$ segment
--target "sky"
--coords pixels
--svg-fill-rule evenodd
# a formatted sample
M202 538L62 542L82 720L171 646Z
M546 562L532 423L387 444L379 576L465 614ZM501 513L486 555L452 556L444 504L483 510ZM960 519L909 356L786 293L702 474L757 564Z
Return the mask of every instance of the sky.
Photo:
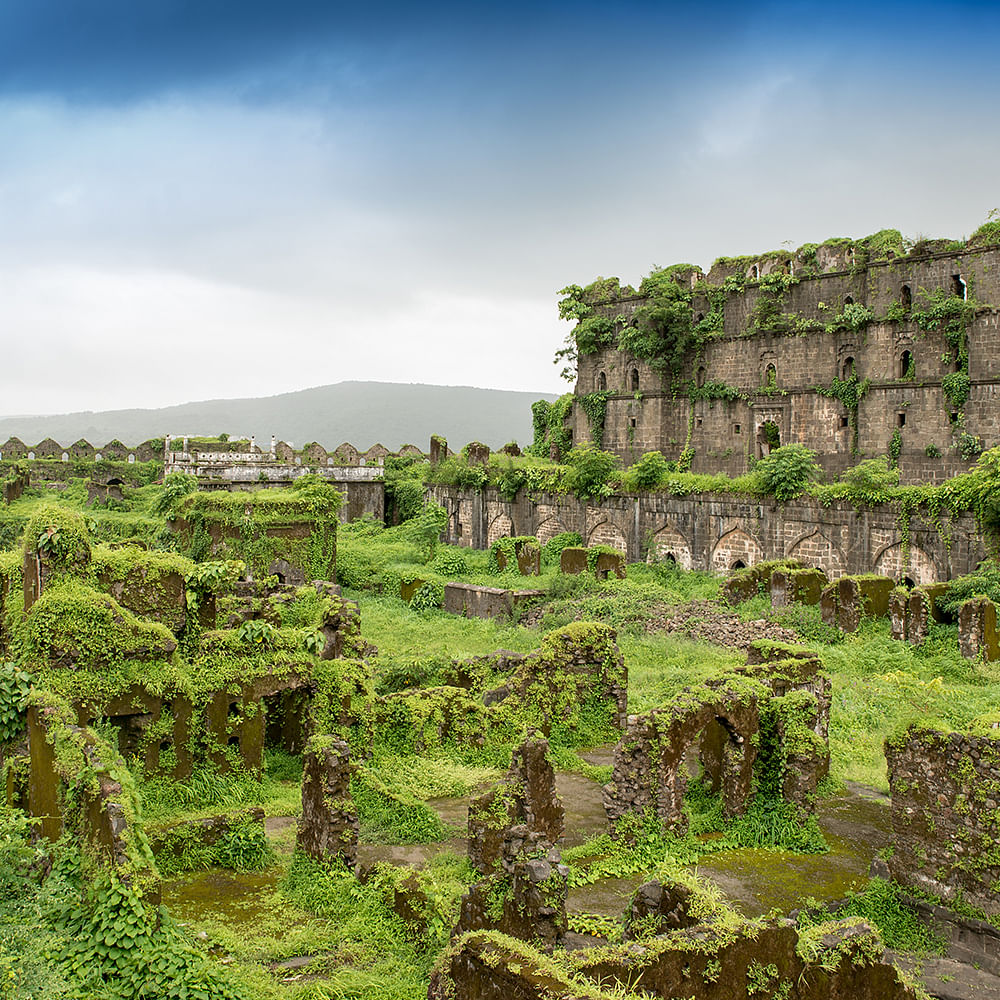
M614 274L633 284L653 268L685 260L707 268L714 258L896 228L908 236L968 236L1000 202L1000 62L995 55L1000 6L993 3L528 3L342 3L316 0L0 0L0 415L167 405L197 399L267 395L349 379L454 384L548 392L565 391L552 358L569 329L555 311L560 287Z

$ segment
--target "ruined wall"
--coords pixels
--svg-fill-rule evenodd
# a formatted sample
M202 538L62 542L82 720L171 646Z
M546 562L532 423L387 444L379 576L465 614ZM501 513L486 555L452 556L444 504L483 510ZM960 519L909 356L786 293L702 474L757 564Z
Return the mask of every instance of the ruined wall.
M892 803L893 854L888 862L892 876L901 883L953 901L958 897L992 915L1000 913L1000 900L994 890L1000 876L997 845L1000 834L1000 729L974 726L971 732L947 732L915 726L885 742Z
M950 548L931 520L914 514L910 522L908 549L905 553L894 506L886 504L859 510L847 502L824 507L808 496L783 504L716 494L695 494L685 497L655 494L612 497L590 504L570 495L541 494L530 498L523 490L513 502L503 500L493 488L478 492L441 486L430 489L430 495L449 510L449 525L441 537L451 544L483 549L501 533L513 535L553 535L560 531L577 531L587 545L608 544L625 552L630 562L671 557L683 568L727 573L738 562L748 567L768 559L793 558L836 579L846 573L880 573L922 585L971 572L986 555L974 518L970 514L948 523Z
M1000 440L1000 411L997 407L1000 370L1000 314L995 308L978 314L968 331L970 389L962 425L955 420L956 409L942 392L942 378L955 371L944 334L920 329L909 317L909 301L917 309L922 291L965 289L969 298L985 304L1000 304L1000 247L890 259L855 269L850 259L833 256L819 263L828 273L804 276L786 292L780 308L805 320L826 324L850 302L870 309L878 318L894 307L903 317L897 321L874 320L860 330L812 331L800 336L763 332L747 335L752 313L762 292L757 277L766 274L766 266L750 265L745 287L727 294L723 336L709 340L678 374L679 383L720 382L740 391L743 398L733 401L688 398L682 385L679 392L648 364L610 346L580 357L575 392L578 397L605 388L609 392L602 445L630 464L650 449L676 459L687 442L694 451L692 471L740 474L761 453L757 435L763 422L776 423L782 444L799 442L817 451L827 473L837 473L865 456L885 455L897 430L902 440L899 462L903 482L937 483L969 467L953 446L960 432L981 437L985 448ZM844 404L817 392L815 386L827 387L852 364L859 378L872 382L858 409L858 454L852 454L852 433ZM692 311L696 319L711 309L707 298L698 291L699 280L720 285L727 275L715 268L708 276L694 274ZM636 296L594 306L610 315L629 315L643 301ZM572 418L573 441L580 442L592 437L585 412L577 405ZM905 370L906 352L913 360L912 375ZM774 382L768 387L768 367L774 365ZM927 456L927 448L941 449L938 457Z
M835 921L800 934L788 920L723 935L708 923L678 931L649 948L630 943L617 948L572 952L563 967L544 962L537 951L515 941L481 932L465 935L446 956L431 980L430 1000L576 1000L583 996L611 1000L625 989L655 998L696 997L700 1000L746 1000L758 997L780 997L784 1000L915 1000L916 994L886 960L877 935L863 920Z

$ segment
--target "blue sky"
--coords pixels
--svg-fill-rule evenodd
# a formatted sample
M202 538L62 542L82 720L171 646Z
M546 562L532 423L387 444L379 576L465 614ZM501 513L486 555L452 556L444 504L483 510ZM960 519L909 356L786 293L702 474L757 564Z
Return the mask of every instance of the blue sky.
M0 320L4 335L0 409L6 414L168 404L198 398L270 394L350 377L560 391L553 355L566 333L554 310L559 287L612 273L634 283L652 268L683 260L708 266L713 258L894 227L909 235L966 236L1000 203L1000 67L995 52L1000 13L992 4L435 4L235 3L204 0L3 0L0 7Z

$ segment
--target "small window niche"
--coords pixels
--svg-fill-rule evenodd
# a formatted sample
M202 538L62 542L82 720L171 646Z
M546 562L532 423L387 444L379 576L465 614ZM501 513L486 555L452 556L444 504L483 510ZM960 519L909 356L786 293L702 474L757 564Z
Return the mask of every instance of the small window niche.
M900 297L900 304L903 310L904 314L909 314L912 306L912 294L910 286L906 284L901 286Z
M849 381L856 373L856 365L854 356L849 356L844 359L842 367L841 377L843 381Z
M904 380L913 378L915 374L915 358L911 351L907 350L902 352L899 360L898 373L898 378Z
M951 276L952 290L952 294L961 298L966 302L968 297L968 288L967 283L960 274L955 274Z
M906 423L906 415L905 411L897 411L897 424L898 428L903 428Z

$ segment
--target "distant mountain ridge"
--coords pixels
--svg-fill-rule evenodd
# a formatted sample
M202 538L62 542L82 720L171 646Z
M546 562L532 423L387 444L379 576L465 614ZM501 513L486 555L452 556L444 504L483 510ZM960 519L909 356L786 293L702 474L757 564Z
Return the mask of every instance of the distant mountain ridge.
M15 435L31 447L48 436L65 446L83 438L98 447L116 438L129 446L162 435L253 435L265 447L272 434L299 447L314 440L330 450L346 441L363 450L378 442L393 451L410 442L427 451L431 434L441 434L455 450L475 439L496 449L511 440L529 444L532 438L531 403L538 399L556 400L553 394L456 386L350 381L264 397L192 402L156 409L128 409L41 416L0 417L0 443Z

